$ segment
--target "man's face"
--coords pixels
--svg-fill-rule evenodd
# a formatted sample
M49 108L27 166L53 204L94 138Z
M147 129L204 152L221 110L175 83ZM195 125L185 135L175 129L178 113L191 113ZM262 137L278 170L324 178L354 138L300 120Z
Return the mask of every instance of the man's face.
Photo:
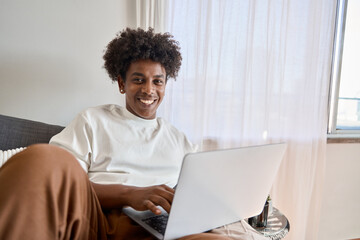
M165 94L166 80L166 72L164 68L160 63L149 60L139 60L132 63L127 72L125 82L120 76L118 80L120 91L125 92L126 96L126 107L128 111L139 117L146 119L154 119L156 116L156 112Z

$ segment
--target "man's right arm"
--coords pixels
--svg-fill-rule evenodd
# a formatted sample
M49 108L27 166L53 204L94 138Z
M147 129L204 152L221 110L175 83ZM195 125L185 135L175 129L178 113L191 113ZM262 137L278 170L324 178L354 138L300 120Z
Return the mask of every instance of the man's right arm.
M156 214L160 214L161 210L156 206L160 206L169 213L175 190L165 185L159 185L147 187L139 187L129 186L118 184L111 184L109 185L99 184L91 182L92 185L100 202L101 206L105 209L117 208L121 208L125 206L130 206L137 210L150 210Z

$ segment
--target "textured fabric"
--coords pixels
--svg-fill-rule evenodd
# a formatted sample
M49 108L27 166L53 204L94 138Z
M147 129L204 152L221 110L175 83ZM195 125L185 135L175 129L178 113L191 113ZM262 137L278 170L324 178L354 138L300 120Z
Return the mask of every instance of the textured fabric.
M50 143L64 148L71 152L79 161L82 166L88 174L90 180L96 183L107 184L114 184L118 183L135 186L148 186L162 184L166 184L171 187L175 186L179 174L182 161L185 154L195 151L196 147L189 142L183 133L179 131L170 124L161 118L147 120L137 117L122 107L115 105L104 105L87 109L81 113L60 133L52 138Z
M0 150L0 167L10 158L17 153L27 148L19 148L13 149L2 151L4 150Z
M210 232L217 235L226 236L232 239L237 240L268 240L270 239L260 234L253 228L244 220L241 220L241 221L223 226L213 230Z
M0 115L0 149L3 150L12 149L20 147L25 147L37 143L48 143L51 137L56 134L60 132L64 127L60 126L47 124L45 123L12 117L8 116Z
M107 225L101 210L101 207L86 175L72 155L58 147L53 146L47 145L33 145L9 159L0 170L0 239L104 239L106 236Z

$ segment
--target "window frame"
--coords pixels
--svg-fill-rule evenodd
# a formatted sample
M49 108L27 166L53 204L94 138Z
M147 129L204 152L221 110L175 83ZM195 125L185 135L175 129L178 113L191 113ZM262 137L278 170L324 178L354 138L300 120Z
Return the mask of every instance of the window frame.
M338 0L337 3L335 30L333 48L332 63L330 81L329 104L329 114L327 134L328 134L328 142L337 142L360 142L360 131L351 129L347 130L341 130L336 128L337 122L338 105L340 84L341 70L342 65L343 49L345 30L347 10L348 0ZM338 138L340 141L333 140Z

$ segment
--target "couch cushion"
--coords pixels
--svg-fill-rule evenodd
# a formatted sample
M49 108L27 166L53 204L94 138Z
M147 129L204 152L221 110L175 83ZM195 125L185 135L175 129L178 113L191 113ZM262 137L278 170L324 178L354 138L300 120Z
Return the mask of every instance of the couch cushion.
M60 132L65 127L56 125L52 125L40 122L24 119L12 117L8 116L0 115L0 150L15 149L13 148L24 147L37 143L48 143L52 136L53 136Z

